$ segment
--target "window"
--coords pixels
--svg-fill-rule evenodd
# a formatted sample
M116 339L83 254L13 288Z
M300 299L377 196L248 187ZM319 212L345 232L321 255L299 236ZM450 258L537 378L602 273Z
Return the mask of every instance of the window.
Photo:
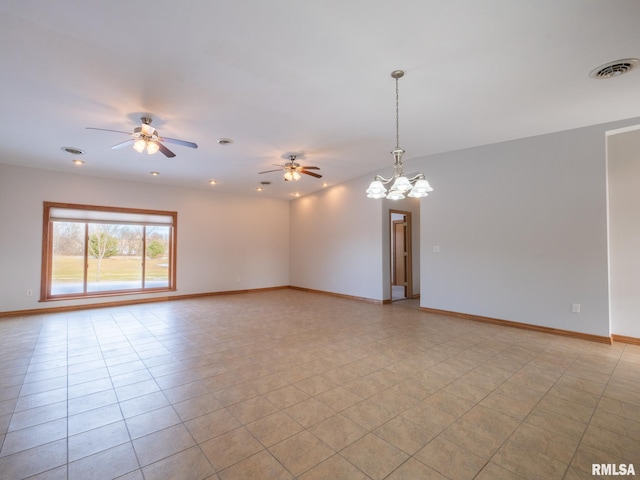
M41 300L50 300L175 290L175 257L177 213L171 212L44 202Z

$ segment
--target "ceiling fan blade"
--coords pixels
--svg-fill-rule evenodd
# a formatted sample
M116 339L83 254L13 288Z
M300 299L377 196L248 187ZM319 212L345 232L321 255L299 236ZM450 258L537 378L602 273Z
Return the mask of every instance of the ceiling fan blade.
M322 175L312 172L308 171L303 169L304 170L300 170L300 173L306 174L317 178L322 178Z
M131 133L122 131L108 129L92 127L86 127L86 129L90 129L95 130L105 131L119 133L123 133L129 135L131 135Z
M302 169L311 170L311 169L315 170L319 170L321 168L314 166L303 166Z
M161 143L160 142L156 142L159 147L160 152L162 152L166 157L171 158L176 156L175 154Z
M133 145L133 144L135 141L135 139L130 139L123 142L117 144L110 147L112 149L118 149Z
M258 172L258 174L269 173L273 172L282 171L283 169L281 168L279 169L272 170L266 171Z
M197 143L177 139L165 137L161 137L161 140L165 142L176 144L191 148L197 149L198 147Z

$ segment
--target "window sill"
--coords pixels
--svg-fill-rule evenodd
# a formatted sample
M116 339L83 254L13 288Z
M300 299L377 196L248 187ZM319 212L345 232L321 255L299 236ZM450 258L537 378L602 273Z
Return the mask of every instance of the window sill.
M41 302L61 301L70 300L77 300L97 298L113 297L133 295L139 295L178 291L175 287L173 288L159 288L139 290L127 290L100 292L96 292L77 294L71 294L59 295L42 298L38 301Z

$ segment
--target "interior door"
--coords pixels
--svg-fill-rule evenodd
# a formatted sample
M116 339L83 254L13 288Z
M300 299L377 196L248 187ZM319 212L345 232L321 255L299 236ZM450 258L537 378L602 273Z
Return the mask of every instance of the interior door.
M389 219L385 229L387 233L388 256L387 256L389 268L388 273L385 277L390 293L389 301L391 302L414 298L414 278L412 250L413 236L413 232L412 211L389 209Z
M405 221L401 220L395 220L393 223L393 229L394 233L393 238L393 267L392 284L396 286L403 286L405 291L405 298L407 295L407 257L408 259L406 232L407 225Z

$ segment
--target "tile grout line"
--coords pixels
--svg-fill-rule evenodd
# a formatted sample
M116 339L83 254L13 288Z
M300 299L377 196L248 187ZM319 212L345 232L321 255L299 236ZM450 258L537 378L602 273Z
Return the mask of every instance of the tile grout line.
M581 435L576 448L572 456L567 468L564 473L563 478L564 479L570 470L571 465L581 445L594 416L596 413L601 400L605 393L606 389L610 382L612 377L615 370L619 364L622 356L622 351L621 353L609 375L605 386L602 391L598 396L598 399L588 420L587 425ZM626 345L623 349L623 353L626 347Z

